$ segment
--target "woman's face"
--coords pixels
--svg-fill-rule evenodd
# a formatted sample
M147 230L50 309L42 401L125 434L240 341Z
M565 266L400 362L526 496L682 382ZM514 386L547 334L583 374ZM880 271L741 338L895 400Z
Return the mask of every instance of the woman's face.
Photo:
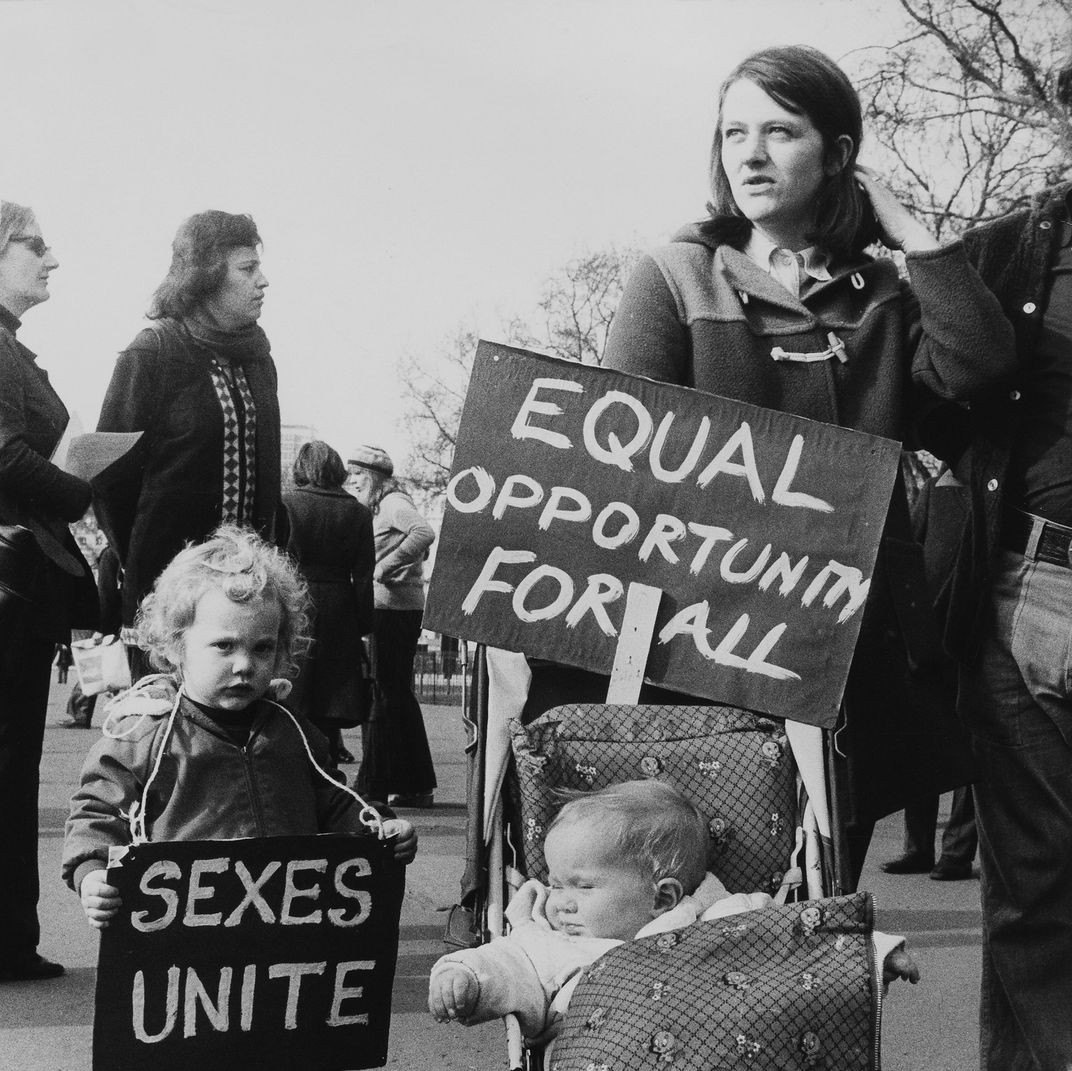
M38 223L32 216L29 223L11 238L0 256L0 304L18 318L28 309L48 299L50 295L48 289L49 275L58 265L58 261L44 244Z
M255 323L260 316L268 281L261 270L261 262L257 250L252 247L238 247L228 251L226 273L218 291L204 302L204 306L220 327L231 330L243 328Z
M375 478L369 470L361 468L354 468L350 472L345 485L348 492L364 505L369 506L371 496L376 486Z
M730 85L722 102L721 159L734 199L743 214L779 246L797 250L809 244L806 235L814 225L818 193L829 171L824 167L824 147L822 135L807 115L788 111L754 82L743 78Z

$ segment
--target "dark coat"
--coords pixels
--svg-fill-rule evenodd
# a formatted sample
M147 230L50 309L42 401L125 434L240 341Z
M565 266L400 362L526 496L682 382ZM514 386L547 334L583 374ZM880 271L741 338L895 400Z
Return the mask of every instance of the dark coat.
M925 445L952 465L957 475L970 488L970 520L944 598L948 605L945 638L946 648L959 660L970 665L977 656L999 540L1006 479L1012 449L1022 425L1018 372L1032 360L1040 333L1047 300L1048 269L1061 234L1059 221L1067 218L1071 182L1038 194L1029 206L967 232L963 244L982 278L991 287L1015 332L1017 367L1013 376L968 407L945 407L936 411L925 427Z
M746 256L691 227L637 265L614 317L603 365L886 437L905 438L920 399L974 399L1007 376L1014 364L1012 331L960 243L906 257L913 288L904 286L891 262L869 260L831 267L832 279L809 290L797 301ZM899 479L892 499L846 689L836 747L846 758L847 795L845 819L859 827L902 807L911 792L940 792L970 780L969 757L958 747L948 750L950 710L944 693L920 686L919 670L941 653L926 591L922 547L913 539L903 484ZM772 346L807 352L825 350L831 330L844 343L848 360L805 363L772 360ZM526 717L542 686L535 678Z
M21 525L32 530L35 537L25 569L31 574L26 615L18 620L40 638L69 643L71 627L96 628L96 592L90 570L67 526L82 517L91 502L88 483L60 469L49 460L68 423L68 412L51 385L46 372L37 365L35 355L17 341L14 332L19 322L5 310L0 310L0 523Z
M100 413L98 431L144 432L136 447L93 482L98 518L123 566L123 622L131 625L137 606L168 562L186 543L203 541L221 522L223 476L223 418L211 376L209 356L192 342L180 323L163 318L139 333L130 347L119 355ZM273 537L280 498L280 426L276 369L268 352L243 364L257 414L256 471L254 526L264 537Z
M304 487L287 491L283 497L289 529L287 549L298 564L308 584L314 612L311 635L314 643L308 656L299 660L300 669L288 702L291 708L318 724L330 721L354 724L361 715L360 696L362 636L373 631L373 598L372 579L375 562L372 513L345 490Z

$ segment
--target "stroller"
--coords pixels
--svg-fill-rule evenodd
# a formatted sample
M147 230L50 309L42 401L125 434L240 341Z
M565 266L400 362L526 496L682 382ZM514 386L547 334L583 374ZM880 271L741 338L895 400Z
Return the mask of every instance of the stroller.
M692 800L709 823L712 868L730 892L766 891L779 906L747 915L747 924L696 923L678 951L647 938L616 948L583 973L555 1048L553 1071L693 1067L877 1068L882 986L870 949L871 903L867 894L845 895L839 847L832 834L824 734L818 729L721 706L657 706L632 703L570 704L548 710L526 724L521 719L530 681L527 660L519 654L478 647L467 718L469 765L469 849L462 910L451 919L448 942L474 945L504 931L504 904L526 878L546 879L542 837L566 790L591 790L642 776L668 780ZM543 1067L542 1051L524 1042L516 1019L506 1017L509 1068L536 1071ZM671 981L679 952L689 980L677 987Z

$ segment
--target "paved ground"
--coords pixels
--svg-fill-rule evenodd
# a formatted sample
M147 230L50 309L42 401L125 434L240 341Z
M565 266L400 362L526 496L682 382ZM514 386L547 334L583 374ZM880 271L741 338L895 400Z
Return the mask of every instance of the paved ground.
M907 935L923 967L924 980L918 987L897 986L884 1006L883 1065L887 1071L972 1071L977 1065L977 1003L980 927L978 882L939 883L922 876L893 878L877 870L877 863L900 852L900 819L896 816L879 825L862 884L875 894L880 928ZM447 911L457 898L464 843L464 798L463 733L457 708L426 706L425 713L440 785L432 812L414 812L421 836L421 850L409 871L393 1007L390 1068L429 1071L506 1067L501 1027L496 1023L469 1029L435 1024L425 1009L428 968L442 951L441 938ZM0 1071L89 1071L97 936L85 923L78 901L58 880L63 821L84 753L95 733L60 728L67 688L54 686L42 773L40 862L43 886L43 953L66 964L68 975L53 982L0 986ZM361 751L356 730L347 739L351 751Z

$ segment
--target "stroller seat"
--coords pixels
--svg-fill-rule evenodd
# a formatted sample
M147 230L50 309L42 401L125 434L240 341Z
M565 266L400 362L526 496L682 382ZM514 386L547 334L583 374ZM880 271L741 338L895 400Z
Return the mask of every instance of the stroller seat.
M500 871L489 871L489 882L515 888L524 877L548 880L542 846L549 823L570 792L595 790L626 780L654 778L670 782L692 801L707 821L710 837L709 868L732 893L766 891L780 906L687 927L680 942L657 936L628 943L607 953L580 977L547 1071L583 1071L734 1067L781 1068L877 1068L881 988L871 944L872 908L868 894L810 899L801 877L804 831L810 811L783 723L729 706L567 704L547 711L529 723L511 722L514 769L501 790L508 844ZM522 1045L517 1019L507 1016L509 1067L544 1068L543 1048ZM829 891L811 884L812 898ZM809 882L819 869L808 862Z
M668 782L689 798L707 821L710 837L709 866L730 892L764 891L776 897L783 885L796 845L799 806L796 767L780 723L730 707L583 705L555 707L528 724L514 723L513 738L516 778L512 790L516 826L518 865L526 876L547 881L542 842L550 820L564 802L563 790L594 790L627 780L654 778Z

